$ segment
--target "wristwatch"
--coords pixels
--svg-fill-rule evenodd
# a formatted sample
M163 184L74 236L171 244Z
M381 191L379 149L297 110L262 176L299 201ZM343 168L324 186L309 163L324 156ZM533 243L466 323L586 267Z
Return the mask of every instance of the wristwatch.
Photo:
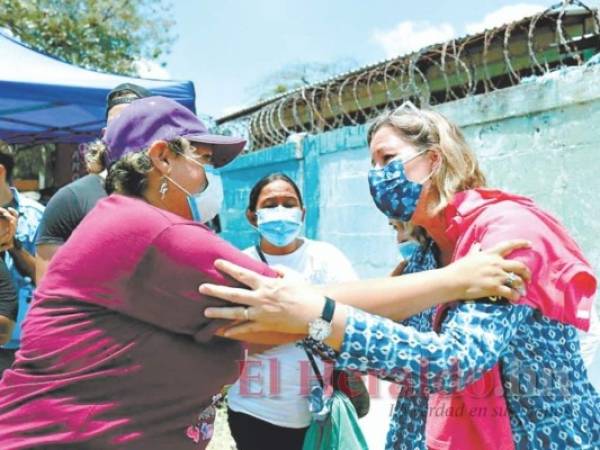
M332 327L331 323L333 319L336 304L334 300L328 297L325 297L325 304L321 316L308 324L309 331L309 337L316 341L322 342L330 336Z

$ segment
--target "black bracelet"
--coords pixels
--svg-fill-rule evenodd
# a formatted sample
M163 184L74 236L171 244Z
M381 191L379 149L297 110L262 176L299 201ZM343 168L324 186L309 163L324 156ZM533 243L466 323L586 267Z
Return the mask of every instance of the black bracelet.
M335 361L339 355L339 352L335 350L331 347L324 343L316 340L308 336L308 337L297 343L298 346L303 348L309 351L322 359L326 361Z

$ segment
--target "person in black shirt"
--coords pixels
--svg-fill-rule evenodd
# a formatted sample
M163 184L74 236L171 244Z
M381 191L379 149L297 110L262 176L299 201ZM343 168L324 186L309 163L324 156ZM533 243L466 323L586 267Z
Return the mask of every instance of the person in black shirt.
M0 252L0 346L8 343L11 337L13 328L17 319L18 307L17 295L8 269L4 259L4 255ZM1 349L0 354L0 379L4 370L12 364L16 350Z
M36 279L41 280L52 257L67 240L78 225L99 200L107 195L104 186L105 168L88 163L88 170L89 174L59 189L49 202L45 210L38 232L36 240ZM107 96L106 118L108 122L115 117L134 100L150 96L152 94L142 87L129 83L125 83L114 88ZM94 153L94 144L89 144L89 151Z
M37 253L42 245L60 246L65 243L75 228L100 199L107 196L104 186L104 178L98 174L91 173L63 187L50 199L43 216L36 241Z

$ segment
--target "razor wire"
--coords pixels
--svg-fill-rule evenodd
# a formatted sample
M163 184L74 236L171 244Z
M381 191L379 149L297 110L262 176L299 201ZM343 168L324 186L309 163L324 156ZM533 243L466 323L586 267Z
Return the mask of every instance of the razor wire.
M244 136L248 139L247 152L283 143L292 135L298 133L319 133L345 126L362 124L374 118L386 109L393 108L408 100L417 105L430 106L517 85L524 77L543 75L563 67L580 65L600 50L600 23L597 10L589 7L578 0L568 0L555 5L533 16L476 34L427 47L415 52L337 76L327 81L304 87L268 100L240 117L219 119L218 132Z

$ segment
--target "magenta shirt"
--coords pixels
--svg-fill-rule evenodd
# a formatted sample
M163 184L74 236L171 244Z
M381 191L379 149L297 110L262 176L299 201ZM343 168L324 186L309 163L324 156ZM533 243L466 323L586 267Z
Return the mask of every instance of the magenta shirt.
M213 266L215 258L224 258L263 274L274 275L266 266L246 256L203 226L154 207L143 201L114 194L98 203L52 260L47 273L36 293L23 329L21 346L12 369L6 371L0 385L0 449L5 450L32 448L71 448L104 449L114 447L130 449L203 449L209 441L201 438L197 444L189 435L188 429L222 386L235 381L243 349L238 343L212 336L219 323L203 316L204 308L224 303L198 294L198 285L208 281L231 285Z

